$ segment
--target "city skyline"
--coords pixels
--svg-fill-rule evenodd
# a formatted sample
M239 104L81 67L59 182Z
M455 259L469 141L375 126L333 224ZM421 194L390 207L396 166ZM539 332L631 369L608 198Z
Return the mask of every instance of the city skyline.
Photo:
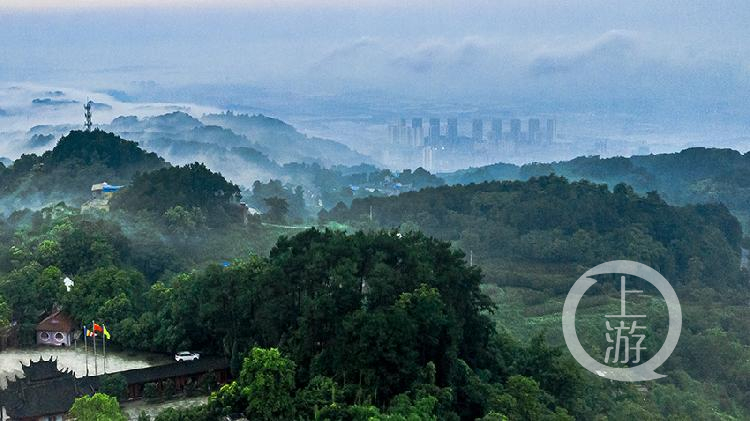
M407 118L401 117L396 124L388 125L388 132L390 143L396 145L417 147L426 146L452 146L459 145L459 138L467 139L474 143L509 141L525 141L532 145L551 143L556 137L557 119L532 117L526 118L526 131L521 130L522 119L514 118L504 119L510 122L510 131L503 131L503 119L498 117L461 119L454 117L447 117L444 125L441 117L429 117L428 135L424 136L423 117L411 117L411 125L407 126ZM489 126L484 125L485 121L491 122ZM464 121L463 126L458 123ZM540 124L545 123L544 127Z

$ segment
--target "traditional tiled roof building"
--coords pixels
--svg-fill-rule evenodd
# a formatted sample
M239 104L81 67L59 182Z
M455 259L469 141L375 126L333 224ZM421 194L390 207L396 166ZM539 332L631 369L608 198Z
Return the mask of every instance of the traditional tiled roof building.
M68 370L62 371L58 370L57 361L51 358L47 360L41 360L22 366L24 377L9 380L6 389L0 393L0 403L10 420L28 421L35 420L62 420L76 398L85 395L94 393L98 386L98 378L92 377L76 378L73 372Z
M5 390L0 391L0 406L9 419L15 421L35 421L39 420L52 421L64 420L66 414L77 397L96 393L105 375L95 376L76 377L72 371L60 371L57 366L57 361L52 359L47 360L41 359L22 366L23 378L9 379ZM120 374L127 384L127 399L138 399L143 397L144 384L153 383L158 389L162 389L165 382L171 381L178 393L189 383L196 384L209 378L216 384L222 384L229 381L229 363L224 357L208 357L193 361L179 362L139 369L128 370L109 374Z

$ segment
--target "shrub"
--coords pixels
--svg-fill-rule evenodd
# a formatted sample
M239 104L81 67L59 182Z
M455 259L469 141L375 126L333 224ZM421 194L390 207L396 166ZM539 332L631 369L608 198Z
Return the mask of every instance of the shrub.
M144 385L143 394L144 398L148 401L157 401L160 397L159 391L155 383L148 383Z

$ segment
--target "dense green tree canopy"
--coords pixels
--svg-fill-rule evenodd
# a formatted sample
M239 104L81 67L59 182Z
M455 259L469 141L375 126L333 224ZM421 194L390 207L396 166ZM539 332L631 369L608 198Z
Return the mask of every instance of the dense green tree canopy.
M102 393L97 393L91 396L84 396L76 399L69 412L70 416L74 418L78 421L126 421L127 419L120 409L117 399L106 395Z
M562 177L546 176L523 182L495 182L429 189L386 198L370 198L353 201L351 207L340 206L320 215L321 219L370 226L369 215L372 208L375 227L398 227L408 222L432 236L456 242L462 249L473 251L475 261L483 264L491 280L505 284L516 282L533 283L539 288L554 288L560 275L566 279L586 268L608 260L629 259L649 264L675 283L687 284L692 278L716 285L736 285L741 282L740 259L741 227L724 206L711 204L680 207L669 206L655 194L640 196L627 186L618 184L611 192L604 186L583 181L570 183Z
M163 215L176 206L201 209L206 216L208 224L212 226L223 225L230 221L240 220L241 216L240 210L237 205L240 195L239 187L230 183L219 174L211 171L203 164L195 163L180 167L170 167L147 173L140 174L133 179L132 183L116 195L112 201L112 209L120 209L130 212L145 211L159 215Z

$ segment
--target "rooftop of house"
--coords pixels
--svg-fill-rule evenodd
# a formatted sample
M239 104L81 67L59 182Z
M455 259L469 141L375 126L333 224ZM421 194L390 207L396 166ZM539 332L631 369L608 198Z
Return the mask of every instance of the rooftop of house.
M71 332L73 329L74 324L72 318L60 310L57 310L48 316L39 323L36 328L37 331Z
M93 184L91 187L91 191L94 192L116 192L120 190L123 186L110 185L106 182L102 182L102 183Z

